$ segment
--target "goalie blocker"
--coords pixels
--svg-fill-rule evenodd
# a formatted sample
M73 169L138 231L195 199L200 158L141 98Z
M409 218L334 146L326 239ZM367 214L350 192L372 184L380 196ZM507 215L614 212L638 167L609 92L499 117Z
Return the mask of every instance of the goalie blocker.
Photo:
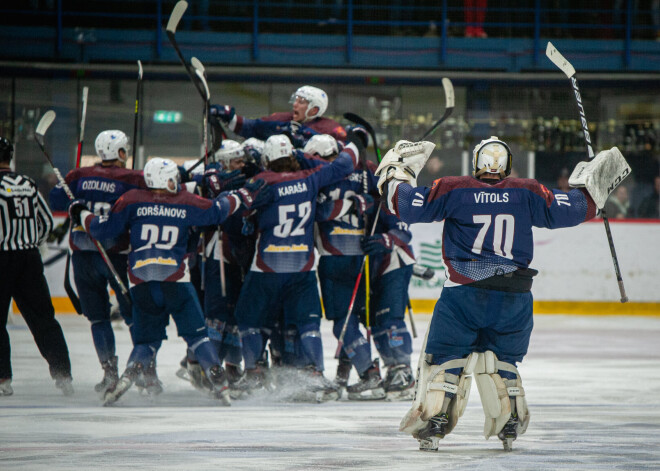
M596 204L599 209L603 208L609 196L631 172L631 168L617 147L598 153L595 158L589 161L578 163L569 178L569 186L576 188L585 188Z

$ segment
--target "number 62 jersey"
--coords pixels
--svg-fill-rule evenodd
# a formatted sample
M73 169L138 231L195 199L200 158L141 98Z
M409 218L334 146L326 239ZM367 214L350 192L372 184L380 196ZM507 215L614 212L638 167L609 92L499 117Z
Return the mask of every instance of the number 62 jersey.
M394 180L388 183L387 205L405 223L426 223L444 220L443 245L443 256L450 277L445 286L463 285L528 267L533 257L533 241L532 226L552 229L575 226L594 217L596 213L596 205L586 191L577 189L566 192L550 190L535 180L518 178L507 178L495 184L490 184L469 176L440 178L434 182L432 188L416 187Z

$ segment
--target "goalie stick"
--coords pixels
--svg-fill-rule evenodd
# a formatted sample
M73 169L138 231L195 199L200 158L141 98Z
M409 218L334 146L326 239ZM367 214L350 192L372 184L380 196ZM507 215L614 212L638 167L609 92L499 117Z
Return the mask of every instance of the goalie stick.
M45 133L56 118L56 113L50 109L42 117L37 126L35 133L35 140L51 166L53 171L64 190L68 198L73 201L75 198L58 168L54 164L50 156L44 146L44 141ZM129 304L131 304L130 296L125 286L111 262L105 250L97 240L93 239L90 234L90 239L94 244L113 276L123 295Z
M580 90L578 84L575 68L555 47L551 42L547 42L546 55L570 80L578 109L588 156L589 159L595 158L583 104ZM616 253L608 219L604 207L601 212L610 250L619 289L620 293L620 300L623 304L628 301Z
M455 99L453 86L451 80L447 78L443 78L442 83L445 94L446 104L445 110L443 116L430 127L426 132L419 140L422 141L432 134L452 113L454 108L455 103Z

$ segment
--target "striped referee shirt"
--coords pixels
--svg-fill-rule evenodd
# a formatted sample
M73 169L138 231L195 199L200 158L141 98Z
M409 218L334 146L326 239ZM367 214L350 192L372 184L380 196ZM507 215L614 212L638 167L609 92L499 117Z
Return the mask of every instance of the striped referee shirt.
M8 169L0 168L0 251L17 251L37 248L47 237L53 226L52 215L42 196L38 192L36 183L30 178L16 173Z

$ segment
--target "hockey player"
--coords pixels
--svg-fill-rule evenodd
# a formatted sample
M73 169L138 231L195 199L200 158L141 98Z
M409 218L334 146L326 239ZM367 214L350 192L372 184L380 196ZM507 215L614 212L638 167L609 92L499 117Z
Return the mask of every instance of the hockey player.
M117 294L120 289L109 269L86 232L80 225L72 225L69 240L75 282L84 316L90 321L93 342L104 373L103 379L95 386L95 390L102 396L108 388L115 385L119 377L114 334L111 325L111 306L108 290L108 283ZM95 140L96 153L101 159L101 163L88 167L76 168L66 175L65 180L74 196L85 201L88 209L98 216L107 215L118 198L131 189L146 188L142 172L124 168L129 147L127 135L120 130L108 130L100 133ZM106 251L122 282L127 285L127 261L128 239L120 236L99 241ZM50 193L50 206L56 210L66 210L69 200L63 188L57 185ZM128 326L132 326L131 308L124 296L118 296L119 312ZM156 377L155 365L151 365L146 374L152 378L149 382L154 385L153 392L158 393L159 383Z
M213 202L178 189L179 169L170 159L153 158L145 166L144 177L148 190L132 190L123 195L113 206L108 214L95 217L82 202L74 201L69 210L73 221L82 223L87 231L97 239L116 237L128 231L130 236L129 275L133 303L134 345L127 366L118 383L105 392L105 405L113 403L130 388L136 379L152 360L158 347L165 336L165 329L171 314L176 324L178 332L199 362L212 388L212 395L229 404L226 375L219 363L218 357L207 336L201 307L189 278L187 258L188 229L192 226L218 225L242 206L248 208L254 203L265 203L272 194L262 181L252 181L235 193L222 195Z
M257 175L273 187L276 199L257 214L257 246L250 271L246 277L236 308L236 315L241 335L246 372L251 383L257 385L264 381L264 372L257 367L257 362L261 357L264 345L261 329L274 323L274 317L283 312L283 330L288 331L294 328L300 339L301 356L307 363L300 376L300 384L310 395L320 402L339 397L335 385L323 377L323 353L320 331L321 308L316 279L313 226L316 209L315 201L320 188L341 180L353 171L358 159L360 143L350 143L333 163L302 171L293 155L293 148L288 138L282 134L269 137L265 144L263 158L268 170Z
M232 131L246 138L254 137L264 140L273 135L280 134L287 134L296 147L300 147L315 134L329 134L341 142L346 141L346 132L340 124L333 120L323 116L328 106L328 97L324 91L316 87L306 85L297 89L291 97L292 112L277 112L259 119L250 119L237 115L233 107L225 105L211 105L210 113L225 122Z
M338 340L346 320L354 288L364 255L360 242L365 235L365 214L373 205L373 197L368 193L376 189L375 165L371 165L365 172L362 160L356 169L347 177L338 182L322 188L317 199L317 216L316 246L320 255L318 272L326 318L333 322L333 333ZM352 400L385 399L385 393L378 362L372 360L370 345L360 331L359 322L359 313L365 302L364 282L361 282L344 335L335 381L343 388L347 387L348 397ZM303 151L332 163L339 154L337 142L331 135L316 135L310 138ZM358 383L347 386L351 367L355 367L360 379ZM365 174L367 179L367 193L363 192ZM314 167L314 160L306 165ZM366 145L366 136L362 145Z
M412 340L405 323L405 312L408 296L408 289L415 260L410 243L412 236L406 224L393 215L381 210L374 235L362 237L361 244L362 250L369 256L371 265L370 323L372 327L374 343L387 370L383 385L388 400L406 400L412 398L415 382L411 366Z
M473 176L446 177L436 180L431 188L416 186L416 178L434 148L433 143L400 141L384 157L377 171L380 178L378 184L390 210L407 223L445 221L443 233L443 254L449 278L436 305L418 369L418 385L412 408L402 420L400 429L419 439L421 450L437 450L439 440L451 432L466 407L471 381L471 373L475 376L486 418L484 437L498 436L508 451L518 435L525 432L530 416L517 365L526 354L532 329L532 278L538 271L528 268L533 256L532 227L557 228L574 226L594 217L598 208L603 207L607 196L631 170L617 148L599 153L591 162L578 164L570 179L571 187L581 187L570 191L549 190L535 180L508 177L512 166L512 155L507 145L495 136L480 142L473 150Z

